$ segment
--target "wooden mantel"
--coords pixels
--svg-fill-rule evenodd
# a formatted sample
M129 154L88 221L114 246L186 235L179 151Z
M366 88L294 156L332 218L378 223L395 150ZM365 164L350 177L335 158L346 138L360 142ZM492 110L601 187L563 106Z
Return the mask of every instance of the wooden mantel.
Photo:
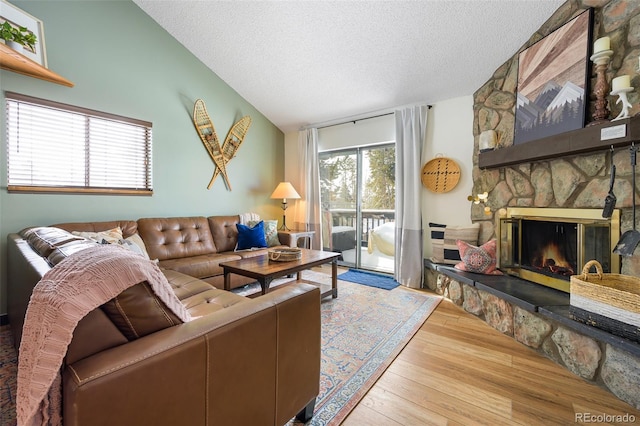
M17 52L5 45L0 43L0 68L28 76L55 83L70 87L75 86L72 82L64 78Z
M520 144L479 153L478 164L479 168L491 168L502 167L521 163L537 161L604 150L613 147L627 146L634 142L640 141L640 116L635 116L630 118L604 124L592 126ZM608 134L619 137L607 139ZM617 136L623 132L625 136Z

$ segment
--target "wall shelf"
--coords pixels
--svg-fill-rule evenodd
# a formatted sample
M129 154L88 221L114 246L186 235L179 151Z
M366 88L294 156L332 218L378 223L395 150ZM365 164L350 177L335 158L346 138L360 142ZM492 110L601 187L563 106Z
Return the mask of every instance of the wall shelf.
M630 118L600 125L595 125L517 145L501 148L491 151L479 153L478 164L479 168L497 168L527 162L537 161L604 150L612 146L617 147L629 145L633 142L640 141L640 116L630 117ZM621 128L617 126L625 126L624 136L602 140L603 129L608 129L604 133Z
M55 83L70 87L74 87L73 83L50 70L24 56L3 44L0 44L0 68L28 76Z

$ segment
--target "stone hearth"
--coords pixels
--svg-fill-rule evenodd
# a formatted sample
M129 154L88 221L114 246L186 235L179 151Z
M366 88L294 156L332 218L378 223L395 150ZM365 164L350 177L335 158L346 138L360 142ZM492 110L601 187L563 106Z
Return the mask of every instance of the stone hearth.
M572 320L569 316L569 294L510 276L490 276L461 272L449 266L437 265L425 260L425 281L428 288L446 297L467 311L481 318L495 329L540 353L579 376L604 388L632 406L640 409L640 345L598 329Z

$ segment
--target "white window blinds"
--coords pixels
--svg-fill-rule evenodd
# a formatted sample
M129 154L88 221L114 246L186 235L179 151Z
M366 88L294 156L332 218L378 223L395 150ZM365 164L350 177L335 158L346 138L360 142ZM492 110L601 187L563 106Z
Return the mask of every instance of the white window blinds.
M7 166L9 191L47 192L72 192L142 194L152 194L151 152L152 132L152 123L12 93L5 91L7 123Z

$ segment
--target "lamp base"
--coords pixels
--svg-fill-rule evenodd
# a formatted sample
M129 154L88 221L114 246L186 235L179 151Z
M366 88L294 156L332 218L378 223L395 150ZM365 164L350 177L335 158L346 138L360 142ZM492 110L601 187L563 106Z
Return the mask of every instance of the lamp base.
M288 231L292 231L286 225L286 216L283 211L283 218L281 228L280 226L279 230Z

